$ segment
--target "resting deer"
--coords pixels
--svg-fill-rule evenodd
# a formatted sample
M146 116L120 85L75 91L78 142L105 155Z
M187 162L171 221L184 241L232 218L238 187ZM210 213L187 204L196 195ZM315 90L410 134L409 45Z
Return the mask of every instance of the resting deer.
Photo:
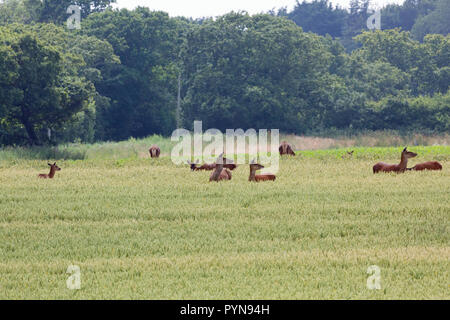
M152 145L150 149L149 150L149 151L151 158L159 158L160 154L160 148L156 145Z
M345 159L347 157L351 158L353 156L354 150L350 151L351 152L347 151L346 154L342 155L342 159Z
M279 147L279 151L280 155L290 155L295 156L295 153L292 149L291 145L289 144L285 141L283 141Z
M417 153L411 152L407 150L407 147L405 147L401 154L401 162L398 164L388 164L381 162L378 163L373 166L373 172L374 174L380 172L392 172L403 173L406 169L407 171L407 163L409 158L417 157Z
M429 161L431 162L426 162L418 164L411 168L406 169L408 170L420 171L425 170L442 170L442 166L439 162L433 161Z
M256 161L253 160L250 165L250 168L249 181L253 181L257 182L262 181L274 181L276 180L276 176L272 174L264 174L256 175L256 171L261 169L265 167L261 165L254 162Z
M61 169L56 164L56 162L53 164L48 163L49 167L50 165L50 170L49 174L39 174L38 177L44 179L53 179L55 175L56 171L60 171Z
M204 164L200 166L198 166L199 162L199 160L198 160L194 163L188 161L187 163L189 164L192 171L203 171L201 170L209 171L214 170L216 167L216 163L210 164ZM225 158L223 158L224 162L223 167L227 169L232 170L236 169L237 166L234 163L233 165L233 161Z
M224 162L227 160L224 158L222 153L218 158L215 164L215 168L213 172L211 173L209 182L213 181L217 182L223 180L231 180L232 176L231 172L228 169L224 168Z

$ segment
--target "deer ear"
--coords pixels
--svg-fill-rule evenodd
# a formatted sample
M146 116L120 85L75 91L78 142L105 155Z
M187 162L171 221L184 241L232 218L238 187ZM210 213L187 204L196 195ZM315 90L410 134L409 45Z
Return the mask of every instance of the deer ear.
M407 151L407 147L405 147L403 151Z
M49 163L48 164L49 166L53 166Z

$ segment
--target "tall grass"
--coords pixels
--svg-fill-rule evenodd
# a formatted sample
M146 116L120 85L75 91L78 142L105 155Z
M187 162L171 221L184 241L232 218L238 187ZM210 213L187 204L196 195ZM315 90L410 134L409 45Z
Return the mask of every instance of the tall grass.
M101 160L112 159L110 160L148 158L148 149L152 144L156 144L161 148L162 156L168 156L176 142L172 142L170 138L155 135L142 139L137 139L131 138L128 140L120 142L100 142L92 144L82 144L76 143L60 145L56 147L30 147L32 148L18 147L14 148L8 147L0 149L0 161L35 160ZM375 132L360 133L352 135L338 135L330 138L287 135L281 135L280 140L286 140L292 144L295 150L303 151L306 150L323 150L344 148L367 147L391 147L414 146L446 146L450 145L450 134L437 135L413 134L401 135L392 131L381 131ZM204 143L205 148L209 143Z
M158 144L162 150L169 152L173 143L167 138L157 135L141 139L137 139L131 138L128 140L120 142L102 142L91 144L82 144L76 143L60 145L56 147L45 146L43 147L7 147L0 150L0 160L9 161L21 159L24 160L45 160L49 159L62 160L77 160L110 159L115 160L119 159L142 158L147 156L149 147L153 144Z
M209 183L209 172L191 172L188 166L175 166L167 156L159 159L77 160L60 161L62 169L53 180L38 179L37 174L49 170L43 161L27 160L0 169L0 299L415 299L450 298L448 284L450 254L448 224L450 209L450 147L410 147L419 153L412 163L446 155L442 171L376 175L372 173L373 157L396 162L402 147L390 148L356 148L354 157L343 159L338 156L347 149L303 151L297 157L282 157L276 182L262 183L248 183L249 166L241 165L233 173L233 180L221 183ZM68 265L78 265L81 269L81 290L71 291L66 286ZM367 267L377 265L381 270L381 290L370 290L366 287Z

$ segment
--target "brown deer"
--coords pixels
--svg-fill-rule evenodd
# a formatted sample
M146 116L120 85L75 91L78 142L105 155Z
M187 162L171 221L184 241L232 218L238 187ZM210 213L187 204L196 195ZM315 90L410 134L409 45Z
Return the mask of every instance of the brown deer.
M221 154L218 158L215 164L215 168L213 172L211 173L209 182L213 181L217 181L216 182L223 180L231 180L232 176L231 172L228 169L224 168L224 164L226 160L223 156L223 154Z
M280 155L290 155L295 156L295 152L292 149L291 145L289 144L285 141L283 141L279 147L279 151Z
M347 153L341 156L343 157L340 158L345 159L346 157L351 158L353 156L354 150L350 151L349 153L349 151L345 152Z
M256 163L255 163L254 159L250 164L250 168L249 181L253 181L257 182L262 181L274 181L276 180L276 176L272 174L264 174L256 175L256 171L261 169L265 167L261 165Z
M426 162L418 164L411 168L406 169L408 170L420 171L425 170L442 170L442 166L439 162L433 161L429 161L431 162Z
M56 171L60 171L61 169L56 164L56 162L53 164L48 163L49 167L50 165L50 170L49 174L39 174L38 177L44 179L53 179L55 175Z
M216 167L216 163L210 164L204 164L200 166L198 166L199 162L198 160L194 163L188 161L187 163L189 164L192 171L203 171L201 170L209 171L214 170ZM223 157L224 162L223 167L225 168L233 171L237 166L232 162L234 161L224 158Z
M156 145L152 145L150 149L149 150L149 151L151 158L159 158L160 154L160 148Z
M234 164L234 161L226 158L224 158L224 168L228 169L232 171L238 167L236 166L238 165Z
M401 155L401 162L398 164L388 164L381 162L378 163L373 166L373 172L374 174L380 172L394 172L401 173L405 172L406 169L407 171L407 163L409 158L417 157L417 153L411 152L407 150L407 147L405 147L402 152Z

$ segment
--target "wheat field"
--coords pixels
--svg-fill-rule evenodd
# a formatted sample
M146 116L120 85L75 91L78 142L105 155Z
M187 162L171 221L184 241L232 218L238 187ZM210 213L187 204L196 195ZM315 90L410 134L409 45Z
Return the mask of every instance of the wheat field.
M37 179L37 173L48 173L47 161L17 159L0 162L0 299L416 299L449 298L450 243L448 226L450 215L450 147L410 147L420 156L410 160L410 164L438 159L445 168L439 172L407 172L403 174L372 174L372 165L379 160L397 162L401 148L356 148L354 158L341 159L344 149L302 152L295 157L282 158L276 182L248 183L249 165L239 165L230 182L208 183L208 172L191 172L187 166L175 166L167 156L159 159L85 160L59 161L60 170L53 180ZM66 271L69 265L79 265L81 274L81 290L69 290L66 281L70 275ZM380 267L381 290L369 290L367 286L368 267L373 265Z

